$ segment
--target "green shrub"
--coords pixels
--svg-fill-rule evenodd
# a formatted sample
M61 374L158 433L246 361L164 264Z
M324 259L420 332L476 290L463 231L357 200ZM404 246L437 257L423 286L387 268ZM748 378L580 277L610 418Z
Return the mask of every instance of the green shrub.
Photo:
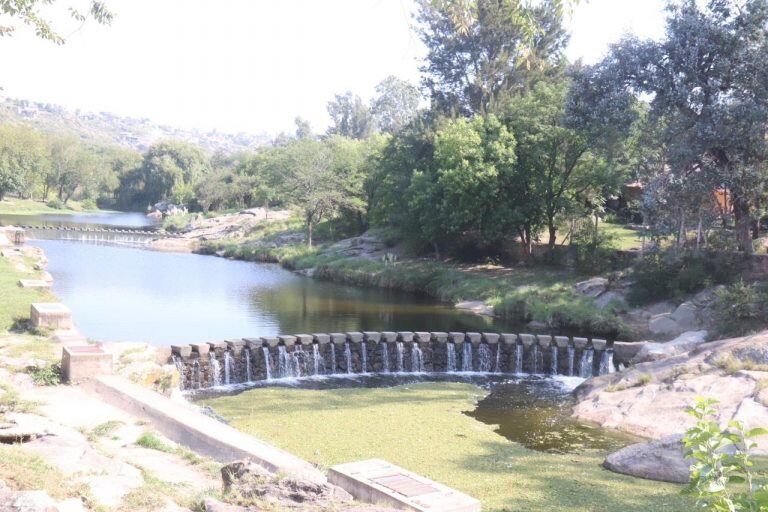
M696 424L686 432L683 441L686 458L692 459L691 474L691 482L683 492L696 498L698 508L719 512L742 511L768 511L768 488L764 475L760 475L752 469L754 464L749 451L756 446L753 438L768 434L768 428L749 428L741 421L730 421L724 431L717 422L717 401L710 398L699 398L695 405L686 411L696 419Z
M28 372L35 384L43 386L49 386L61 384L61 368L59 363L51 363L44 366L29 367Z
M46 205L51 208L56 209L64 209L65 207L64 202L57 198L55 198L48 201L47 201Z
M741 335L758 329L768 321L768 310L766 306L768 299L768 290L763 286L758 286L754 284L745 284L741 279L719 291L713 306L716 321L721 334L728 334Z
M600 273L613 267L615 251L613 245L616 237L604 230L597 229L592 222L581 223L581 227L572 234L570 247L574 258L574 262L576 269L583 273L592 274Z
M97 202L94 199L90 198L86 198L81 201L81 205L83 209L88 210L94 210L98 208Z

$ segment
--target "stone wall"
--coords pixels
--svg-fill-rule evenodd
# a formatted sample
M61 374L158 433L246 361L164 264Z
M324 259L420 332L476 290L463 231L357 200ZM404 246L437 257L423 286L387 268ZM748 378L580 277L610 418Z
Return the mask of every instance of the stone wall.
M614 359L613 345L601 339L525 334L462 332L356 332L303 334L241 339L210 343L172 346L172 358L181 375L181 388L188 390L274 379L340 374L452 372L521 373L544 375L566 375L587 377L613 371ZM621 356L619 362L626 363Z

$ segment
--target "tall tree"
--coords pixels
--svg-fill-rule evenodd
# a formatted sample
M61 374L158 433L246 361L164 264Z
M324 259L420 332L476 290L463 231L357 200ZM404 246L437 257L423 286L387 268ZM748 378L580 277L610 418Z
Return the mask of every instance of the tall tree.
M418 17L420 35L427 48L426 65L422 68L424 85L430 93L435 106L447 113L469 114L495 112L499 103L509 96L524 90L544 74L551 73L560 61L568 38L562 24L562 3L548 0L531 5L512 0L476 0L466 7L467 12L462 21L457 19L456 2L420 0Z
M0 0L0 37L12 35L18 29L16 25L20 24L31 27L39 38L61 44L65 43L65 37L47 21L43 13L44 9L52 4L56 3L56 0ZM90 18L101 24L107 25L112 22L114 15L107 7L104 2L96 0L90 0L87 11L83 12L71 6L68 7L69 14L74 20L82 25Z
M626 39L614 47L612 53L602 65L605 75L651 98L651 114L655 120L663 121L662 142L668 149L668 171L678 176L677 182L688 183L694 180L728 190L732 197L740 249L748 253L752 252L751 229L760 198L768 183L766 128L768 124L768 60L768 4L763 0L710 0L705 3L685 0L669 6L666 39L657 42Z
M369 109L363 102L360 97L349 91L343 94L338 94L327 104L327 109L333 123L328 131L331 135L335 134L357 139L363 139L368 137L373 133L374 125L373 119Z
M417 87L406 81L393 76L389 76L376 86L377 95L372 101L371 110L377 126L384 133L395 133L401 130L416 114L419 104L420 94Z

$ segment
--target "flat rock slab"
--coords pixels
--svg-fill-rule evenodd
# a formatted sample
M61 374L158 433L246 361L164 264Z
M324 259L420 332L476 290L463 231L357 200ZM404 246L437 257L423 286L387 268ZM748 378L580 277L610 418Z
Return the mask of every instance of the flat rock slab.
M329 469L328 478L331 483L344 489L359 500L370 503L378 503L402 509L423 512L479 512L481 508L480 501L450 488L387 462L379 459L368 460L337 465Z
M33 279L21 279L19 282L20 286L24 288L51 288L51 283L47 281L43 280Z
M42 327L56 329L70 329L73 327L70 310L62 303L32 303L30 309L31 322L34 327Z
M683 457L682 435L674 435L650 442L633 444L608 455L604 463L605 468L615 472L641 478L672 483L688 483L690 479L690 468L691 462Z

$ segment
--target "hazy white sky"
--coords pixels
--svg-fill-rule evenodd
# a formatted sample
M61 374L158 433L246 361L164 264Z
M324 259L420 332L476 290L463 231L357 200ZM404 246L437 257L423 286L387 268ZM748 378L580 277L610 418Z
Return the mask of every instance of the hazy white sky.
M298 114L310 120L315 131L323 131L328 122L325 106L334 93L351 90L369 99L375 85L390 73L417 83L419 62L425 51L411 28L413 0L108 0L108 5L118 16L110 28L89 23L60 46L34 38L27 29L12 37L0 39L0 83L6 96L49 102L90 111L107 111L122 115L149 118L156 122L189 128L274 134L282 130L293 130L293 120ZM594 63L625 31L644 37L659 37L663 32L663 0L582 0L569 22L572 34L568 57Z

